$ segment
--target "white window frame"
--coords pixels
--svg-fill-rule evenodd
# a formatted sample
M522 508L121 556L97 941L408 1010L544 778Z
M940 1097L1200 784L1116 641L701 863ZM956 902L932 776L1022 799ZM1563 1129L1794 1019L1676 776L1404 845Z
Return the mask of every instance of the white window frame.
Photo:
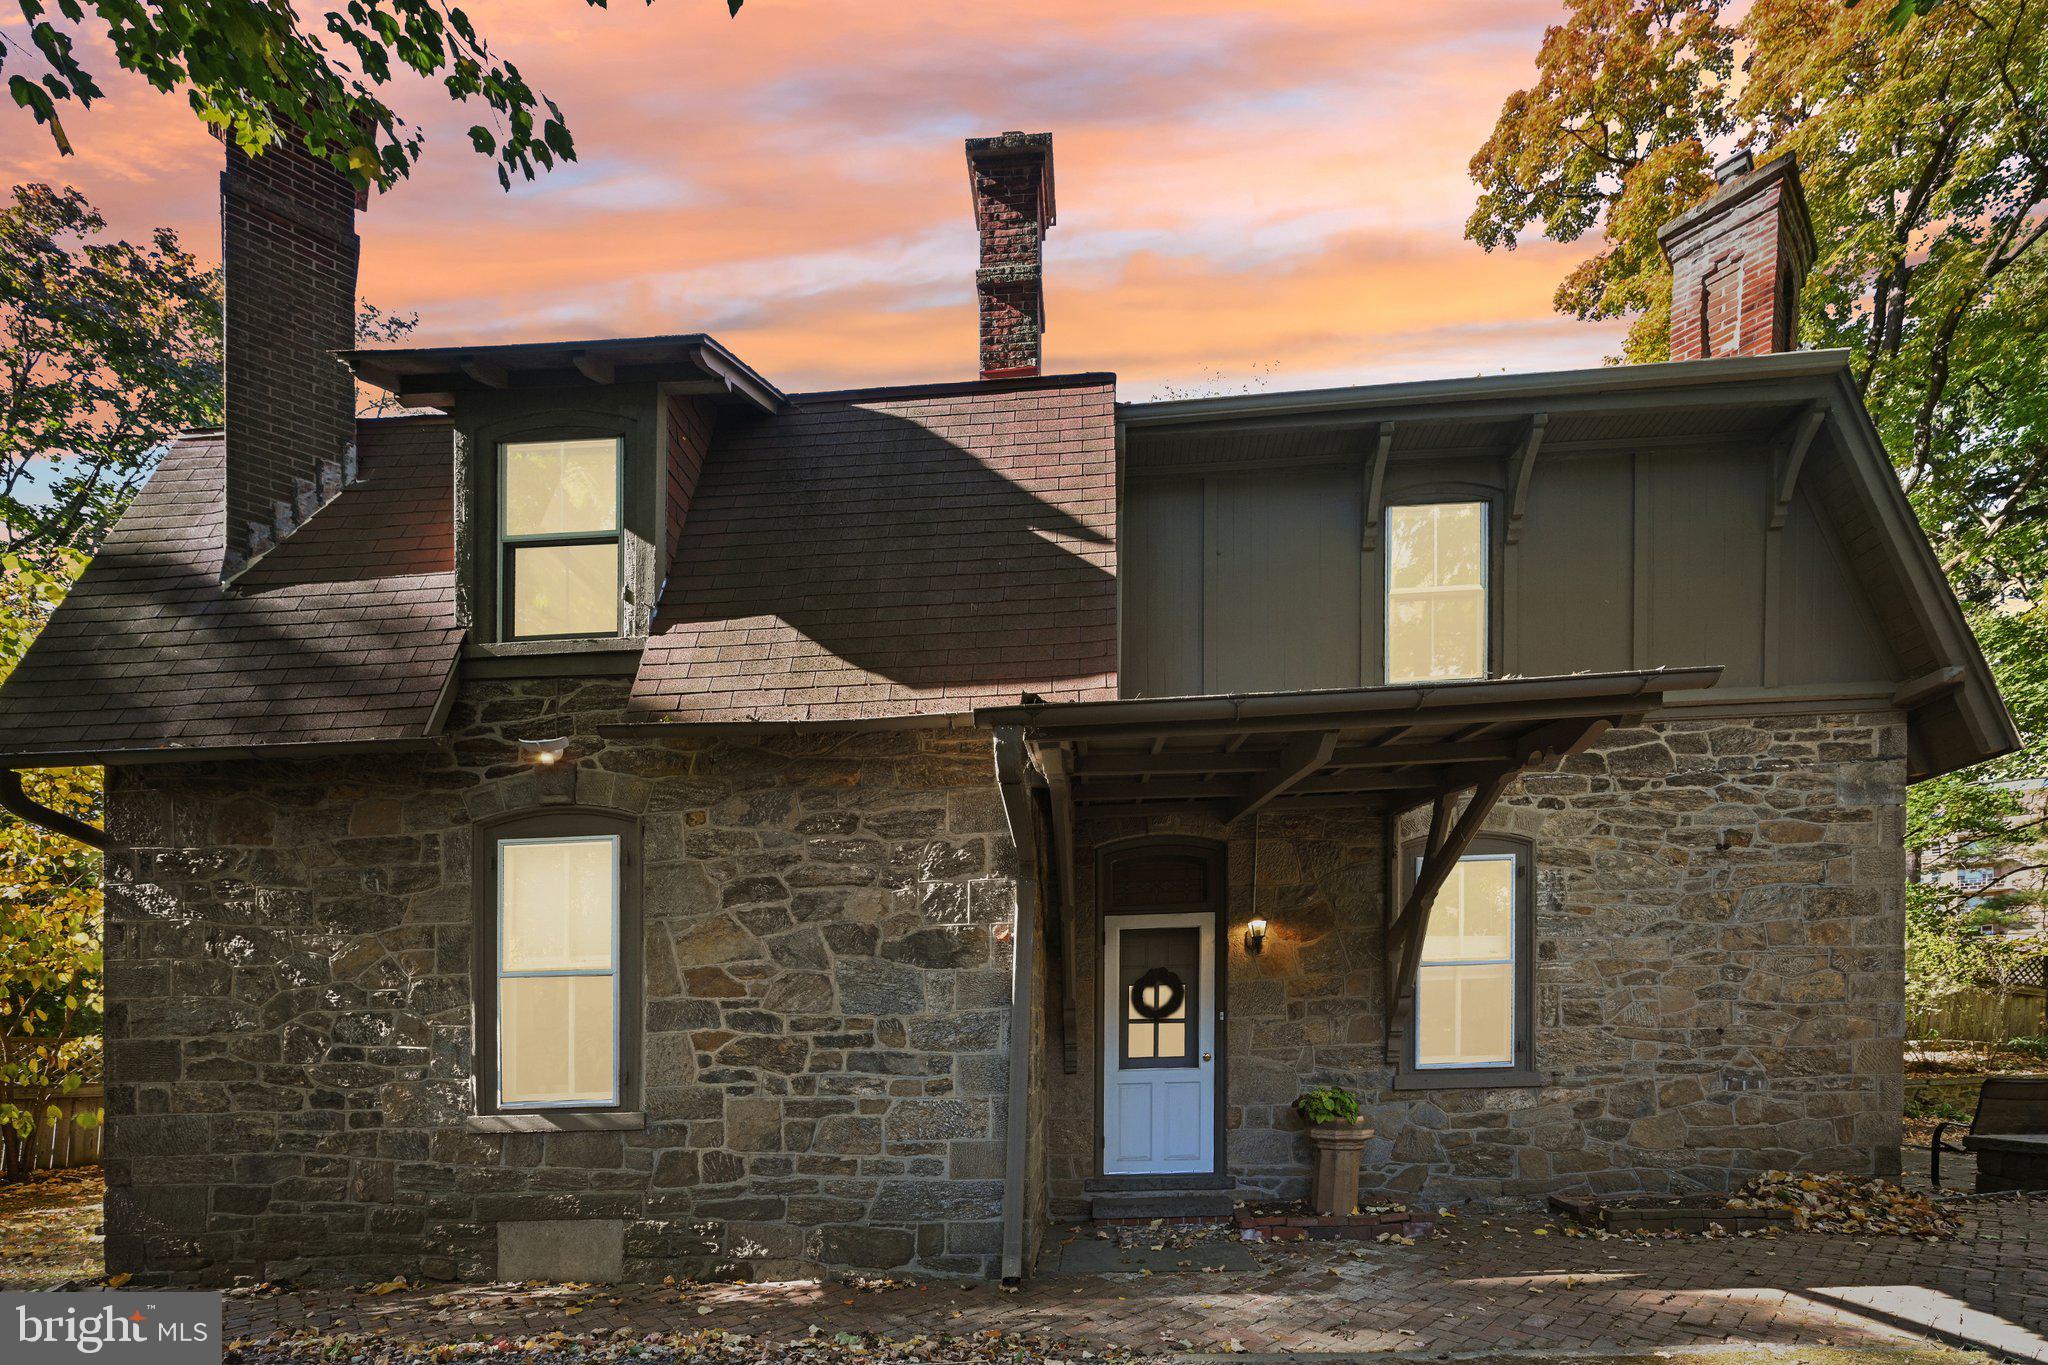
M622 1102L623 1011L625 1007L621 945L622 838L616 833L499 838L494 841L495 884L494 888L495 996L493 1053L495 1060L493 1083L497 1111L510 1113L550 1109L616 1109ZM602 842L609 846L611 873L610 920L610 967L605 972L586 968L567 969L507 970L505 963L504 887L505 869L504 848L519 845L553 845ZM553 1101L508 1101L504 1095L504 1001L502 983L509 979L609 976L612 982L611 1083L608 1098Z
M1467 495L1422 498L1388 504L1381 559L1381 681L1387 685L1422 686L1434 683L1485 679L1492 676L1494 643L1492 561L1492 537L1493 503L1485 497ZM1444 592L1444 588L1396 589L1392 585L1394 542L1392 520L1397 509L1426 507L1473 506L1479 507L1480 579L1475 589L1480 596L1481 671L1470 678L1429 678L1394 680L1391 676L1392 637L1394 621L1393 604L1397 596Z
M548 437L529 435L497 443L496 489L497 517L496 579L499 610L499 639L508 642L538 642L619 637L624 631L626 585L624 549L626 447L623 436L576 436ZM615 476L614 529L602 532L508 534L509 452L516 446L550 445L589 440L609 440L613 443ZM608 543L614 547L618 597L612 629L605 631L549 635L522 635L515 632L515 605L508 590L517 584L511 567L515 549Z
M1426 958L1427 924L1417 945L1418 958L1410 1021L1411 1037L1409 1047L1412 1069L1419 1073L1450 1071L1468 1073L1516 1070L1527 1041L1521 1035L1524 1017L1519 950L1522 936L1523 892L1522 879L1525 873L1520 852L1503 850L1466 854L1458 860L1460 866L1470 862L1508 862L1511 869L1508 953L1506 957L1460 959L1432 962ZM1509 1056L1504 1062L1486 1063L1446 1062L1422 1063L1422 972L1433 966L1487 966L1506 965L1510 991L1507 1003L1510 1032ZM1413 875L1419 877L1421 862L1418 858ZM1438 908L1432 903L1431 914Z

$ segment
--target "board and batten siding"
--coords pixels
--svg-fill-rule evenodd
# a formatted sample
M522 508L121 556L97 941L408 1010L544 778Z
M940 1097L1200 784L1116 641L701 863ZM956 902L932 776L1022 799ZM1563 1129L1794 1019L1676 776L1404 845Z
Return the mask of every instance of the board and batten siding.
M1563 454L1540 461L1529 486L1518 544L1507 544L1504 461L1397 457L1387 472L1385 503L1470 499L1490 502L1493 672L1537 675L1661 666L1723 665L1722 690L1883 686L1906 675L1828 517L1819 514L1802 479L1781 530L1768 530L1773 492L1768 451L1730 446L1695 446L1633 453ZM1364 514L1357 463L1326 460L1259 471L1144 472L1127 480L1123 545L1123 675L1125 695L1143 697L1374 685L1380 683L1384 526L1374 551L1362 546Z

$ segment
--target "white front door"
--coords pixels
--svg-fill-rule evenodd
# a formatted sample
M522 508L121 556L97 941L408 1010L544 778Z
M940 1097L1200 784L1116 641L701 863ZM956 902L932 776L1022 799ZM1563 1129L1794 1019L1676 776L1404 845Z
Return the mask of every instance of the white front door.
M1103 1175L1151 1173L1209 1173L1215 1169L1215 915L1205 912L1105 916L1103 1027Z

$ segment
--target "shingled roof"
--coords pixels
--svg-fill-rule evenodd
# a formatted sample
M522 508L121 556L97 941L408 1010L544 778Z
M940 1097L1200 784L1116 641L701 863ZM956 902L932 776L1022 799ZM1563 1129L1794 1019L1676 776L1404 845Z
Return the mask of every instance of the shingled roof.
M436 730L461 639L454 612L451 437L446 418L369 421L358 426L362 476L229 586L221 584L223 450L219 433L180 437L0 693L0 764L37 765L104 760L325 752L339 746L428 740Z
M1025 691L1061 701L1115 697L1117 638L1114 379L1087 374L1030 380L804 395L775 416L734 416L722 423L676 550L663 600L632 689L630 712L643 721L819 722L965 713L977 705L1016 700Z

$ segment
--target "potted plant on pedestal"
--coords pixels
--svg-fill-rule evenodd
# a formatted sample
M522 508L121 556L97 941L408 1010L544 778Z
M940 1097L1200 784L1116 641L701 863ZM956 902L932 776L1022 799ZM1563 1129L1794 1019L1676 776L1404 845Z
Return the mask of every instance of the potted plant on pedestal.
M1360 1156L1364 1143L1373 1136L1373 1130L1364 1126L1356 1094L1337 1087L1325 1085L1312 1088L1297 1098L1294 1107L1306 1124L1315 1155L1312 1186L1312 1211L1321 1216L1344 1216L1357 1212Z

